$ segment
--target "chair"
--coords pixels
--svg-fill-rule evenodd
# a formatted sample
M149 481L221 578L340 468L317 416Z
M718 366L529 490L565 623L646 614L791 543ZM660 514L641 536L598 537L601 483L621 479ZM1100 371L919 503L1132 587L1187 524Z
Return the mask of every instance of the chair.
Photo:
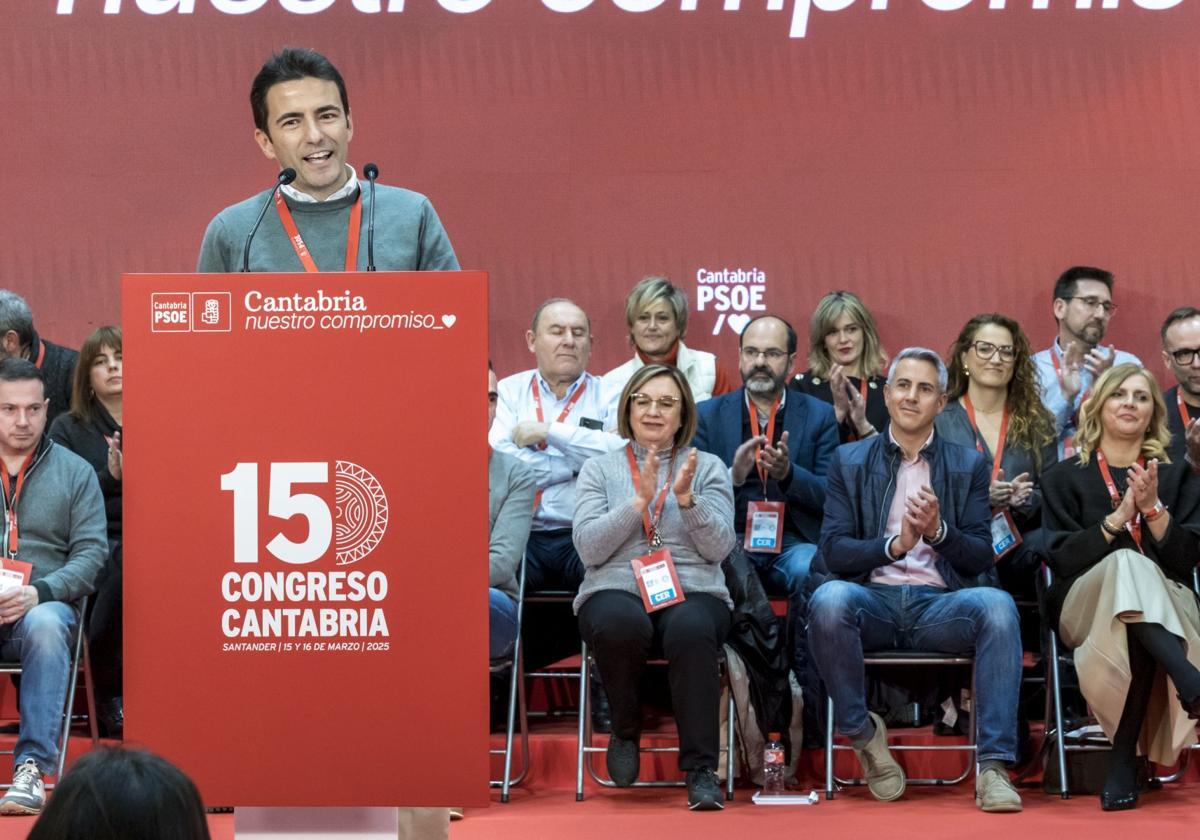
M87 613L88 599L86 595L79 603L79 619L69 667L70 672L63 712L63 719L58 749L58 763L55 775L56 780L61 778L65 767L79 673L83 673L89 732L94 746L99 740L95 702L91 674L90 656L84 617ZM22 666L19 662L0 662L0 674L18 675L22 673ZM11 783L0 784L0 790L6 790L11 787ZM14 750L0 750L0 754L14 755ZM46 790L52 790L56 785L47 783Z
M501 803L509 802L510 788L521 783L527 775L530 764L528 721L526 712L524 682L522 678L522 624L525 582L525 560L522 556L519 573L516 624L516 636L512 653L508 656L493 660L489 664L489 672L494 675L508 670L509 678L505 744L504 748L489 748L490 755L504 755L502 778L489 780L491 787L499 787L501 791ZM515 727L520 726L522 761L520 773L514 778L512 774L512 758Z
M607 747L594 746L590 715L587 708L589 692L588 685L590 670L594 663L586 642L581 642L580 703L577 758L576 801L583 801L584 777L585 767L589 776L598 784L608 787L616 787L612 780L601 777L595 768L591 759L593 754L606 752ZM736 711L732 688L728 686L728 670L723 651L718 660L722 683L728 688L726 742L719 752L725 753L727 759L726 788L725 799L730 802L733 798L734 768L735 761L734 736ZM681 787L686 785L683 780L636 781L633 787ZM679 746L673 747L639 747L639 753L679 753ZM664 666L668 664L666 659L650 659L647 665Z
M896 745L889 748L894 751L955 751L976 752L977 718L974 707L977 696L975 689L974 657L934 652L910 651L886 651L869 653L864 658L864 664L869 667L887 667L920 665L931 666L964 666L972 668L971 698L973 703L969 740L966 745ZM852 750L849 745L834 743L834 700L829 696L826 707L825 756L825 797L830 800L834 798L835 784L848 785L863 785L867 782L862 778L847 779L838 778L834 772L834 750ZM968 778L977 766L977 761L971 761L961 774L954 778L907 779L907 783L913 785L934 785L938 786L956 784Z

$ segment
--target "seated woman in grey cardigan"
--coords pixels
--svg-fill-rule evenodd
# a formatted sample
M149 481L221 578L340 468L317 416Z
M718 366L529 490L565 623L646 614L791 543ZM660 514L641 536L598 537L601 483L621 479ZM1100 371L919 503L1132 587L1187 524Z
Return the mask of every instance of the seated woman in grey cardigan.
M574 605L583 638L591 648L612 708L612 733L607 750L607 771L618 786L631 786L638 777L641 713L637 691L647 660L656 654L667 658L670 688L680 741L679 768L686 772L689 809L714 811L723 807L716 773L719 745L719 654L730 626L732 605L720 564L735 546L733 495L729 473L718 457L687 448L697 425L695 405L687 379L674 366L648 365L637 370L625 386L618 404L618 431L629 443L626 448L587 460L578 476L573 538L586 572Z

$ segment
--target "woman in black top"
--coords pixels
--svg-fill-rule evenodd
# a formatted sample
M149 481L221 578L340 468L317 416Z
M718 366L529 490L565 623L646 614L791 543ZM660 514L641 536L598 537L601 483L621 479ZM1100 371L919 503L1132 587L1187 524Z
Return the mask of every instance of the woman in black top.
M1016 598L1035 599L1036 575L1044 550L1041 523L1042 498L1039 483L1041 471L1056 461L1053 417L1042 404L1029 341L1017 323L1001 313L977 314L965 324L948 355L948 404L936 420L937 433L950 442L979 449L993 469L989 496L1000 534L1012 532L1012 543L1005 547L1003 538L993 544L997 547L997 567L1003 587Z
M1132 808L1137 801L1135 757L1140 748L1153 762L1172 764L1181 750L1196 742L1195 719L1200 715L1200 611L1190 582L1200 557L1200 480L1187 465L1168 463L1165 407L1153 375L1135 364L1121 364L1101 375L1081 409L1075 459L1056 464L1043 475L1044 519L1049 564L1056 578L1047 594L1047 616L1073 651L1081 690L1113 744L1110 769L1100 800L1105 811Z
M105 502L110 552L108 561L97 585L88 626L93 675L102 727L110 737L120 737L123 728L122 677L122 461L121 438L122 406L122 337L120 327L105 326L97 329L83 343L74 376L70 411L56 418L50 429L50 438L84 458L95 468Z
M808 370L796 376L791 383L794 388L833 405L839 426L839 435L842 442L860 439L882 431L890 420L883 397L884 375L888 359L879 338L873 317L860 298L848 291L836 291L827 295L818 303L810 321Z

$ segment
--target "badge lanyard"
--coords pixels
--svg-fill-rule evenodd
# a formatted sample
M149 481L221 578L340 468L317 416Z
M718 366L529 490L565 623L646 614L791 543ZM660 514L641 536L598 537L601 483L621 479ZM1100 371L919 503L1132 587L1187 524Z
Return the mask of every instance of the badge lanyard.
M1115 511L1121 503L1122 499L1111 474L1105 457L1102 451L1096 450L1097 463L1108 490ZM1138 511L1131 520L1126 523L1125 527L1134 539L1139 552L1142 552L1142 543L1141 528L1142 516ZM1144 466L1144 459L1140 457L1136 460L1139 466Z
M773 402L769 411L765 434L767 441L767 445L772 445L774 437L774 431L777 412L783 396L781 393ZM747 406L751 427L752 434L755 438L761 434L757 409L751 400L747 397ZM765 497L767 486L767 469L761 462L761 452L762 448L760 445L756 458L756 469L763 484Z
M1010 409L1006 403L1003 413L998 438L997 446L994 456L991 476L991 480L995 481L1001 468L1001 463L1006 441L1006 437L1010 414ZM964 394L962 400L963 404L976 437L976 448L981 454L985 451L981 434L979 430L973 405L968 395Z
M283 196L278 191L275 195L275 202L280 218L295 251L306 271L313 274L319 271L301 235ZM362 193L360 189L350 213L344 272L356 271L362 216Z
M1183 397L1183 392L1180 386L1177 390L1177 402L1178 408L1183 424L1185 431L1188 427L1191 420L1187 405Z
M535 372L531 380L531 392L535 406L538 423L545 423L544 418L537 372ZM556 422L561 423L565 421L575 404L581 397L587 386L587 379L581 382L579 387L565 405ZM535 495L534 504L535 511L539 508L543 494L543 489L538 489ZM536 446L540 450L544 450L548 447L544 440Z
M538 375L536 371L531 381L531 392L535 407L538 423L545 423L541 400L540 389L538 383ZM564 422L567 418L575 404L581 397L587 386L587 382L585 379L567 402L556 421L560 423ZM547 444L543 442L537 445L539 449L545 449Z
M652 551L660 548L663 543L658 529L667 495L674 473L675 456L673 452L670 462L666 480L653 505L654 515L650 515L650 505L643 513L643 524L649 546ZM626 448L626 452L631 472L635 493L640 491L640 474L632 446L630 443Z
M32 453L25 460L19 470L16 480L15 489L11 486L10 477L6 468L0 470L0 478L3 484L7 530L6 537L7 556L14 559L17 555L18 545L18 528L17 505L25 480L28 469L33 459Z
M39 340L39 349L37 358L34 362L36 368L41 369L45 355L45 343Z

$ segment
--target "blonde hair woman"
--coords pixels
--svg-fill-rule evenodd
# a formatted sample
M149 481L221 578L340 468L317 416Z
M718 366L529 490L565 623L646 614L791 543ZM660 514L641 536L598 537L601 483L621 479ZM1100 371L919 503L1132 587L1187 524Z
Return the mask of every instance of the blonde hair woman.
M688 317L688 302L686 294L663 276L646 276L633 287L626 299L626 318L629 331L629 340L635 351L633 358L603 376L605 388L615 395L619 394L634 372L645 365L662 364L675 366L682 371L697 402L728 392L732 389L715 356L710 353L689 348L683 343Z
M1113 744L1110 767L1100 802L1105 810L1124 810L1137 805L1136 756L1140 751L1156 763L1173 764L1181 750L1196 742L1195 718L1200 717L1200 610L1191 586L1192 573L1200 559L1200 478L1187 465L1170 463L1165 449L1169 440L1165 406L1152 373L1136 364L1120 364L1101 375L1081 408L1076 457L1044 472L1043 483L1048 562L1057 577L1047 594L1047 615L1073 653L1081 690Z
M808 370L796 376L791 384L794 388L834 406L841 441L846 442L867 437L883 430L890 419L882 396L888 357L881 344L873 317L861 299L851 291L834 291L821 298L810 320Z

